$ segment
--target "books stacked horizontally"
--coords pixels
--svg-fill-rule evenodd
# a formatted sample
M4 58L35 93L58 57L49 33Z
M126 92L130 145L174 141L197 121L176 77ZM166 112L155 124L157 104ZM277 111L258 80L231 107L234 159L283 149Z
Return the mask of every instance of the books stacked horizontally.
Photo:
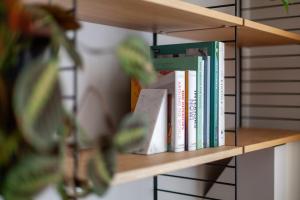
M140 103L145 102L144 98L151 99L156 91L161 92L165 91L167 94L160 102L164 102L168 105L153 105L157 108L149 108L149 112L156 109L158 113L160 108L167 108L164 115L160 113L151 123L157 123L160 121L167 121L167 135L163 128L156 128L155 132L161 132L161 134L157 133L151 137L147 140L159 141L159 137L168 137L161 140L166 142L166 148L157 149L154 151L145 151L145 148L150 148L151 141L147 142L148 146L144 147L142 153L147 154L157 153L167 149L168 151L179 152L186 150L191 151L204 148L221 146L225 144L225 140L224 91L225 87L224 74L224 59L225 55L224 44L225 43L215 41L208 42L168 45L154 46L152 49L154 56L154 65L159 74L157 82L150 86L151 92L143 91L143 98L138 99L141 89L137 82L132 81L132 87L131 99L132 109L133 111L138 100L138 105L135 111L142 110L146 106ZM146 93L152 96L147 97ZM151 146L155 146L154 141ZM154 128L150 131L154 132Z

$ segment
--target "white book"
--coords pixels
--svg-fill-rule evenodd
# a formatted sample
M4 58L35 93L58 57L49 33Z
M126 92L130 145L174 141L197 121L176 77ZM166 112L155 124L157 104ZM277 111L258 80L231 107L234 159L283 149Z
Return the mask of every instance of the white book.
M224 43L220 42L219 43L219 113L218 117L219 121L218 129L218 140L219 146L221 146L225 145L225 76L225 47Z
M149 87L154 88L167 89L168 95L172 97L168 99L168 103L170 104L168 112L171 112L170 116L171 130L172 131L168 130L168 140L169 146L168 151L181 152L185 150L185 71L174 71L164 75L160 76L156 82Z
M196 121L197 117L197 72L195 71L186 71L185 82L186 80L186 129L187 143L187 147L188 151L191 151L196 150L196 139L197 129L196 131L197 125Z
M167 89L142 89L140 93L136 107L134 113L141 113L147 116L148 124L148 133L144 144L138 149L134 151L134 153L141 154L154 154L168 151L167 150Z

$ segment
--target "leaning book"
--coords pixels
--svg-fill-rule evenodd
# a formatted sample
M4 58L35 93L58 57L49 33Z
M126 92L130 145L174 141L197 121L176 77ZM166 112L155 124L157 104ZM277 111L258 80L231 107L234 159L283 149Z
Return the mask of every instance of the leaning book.
M156 82L152 84L149 88L162 89L167 89L168 95L168 124L171 126L168 126L168 139L167 137L168 145L168 150L175 152L181 152L185 150L185 71L173 71L163 75L161 74Z

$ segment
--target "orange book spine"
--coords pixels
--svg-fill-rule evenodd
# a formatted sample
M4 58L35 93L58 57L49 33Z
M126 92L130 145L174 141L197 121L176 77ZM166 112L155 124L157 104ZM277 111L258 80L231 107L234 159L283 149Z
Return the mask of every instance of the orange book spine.
M133 112L135 109L138 99L141 89L142 89L141 86L137 80L131 79L131 111Z

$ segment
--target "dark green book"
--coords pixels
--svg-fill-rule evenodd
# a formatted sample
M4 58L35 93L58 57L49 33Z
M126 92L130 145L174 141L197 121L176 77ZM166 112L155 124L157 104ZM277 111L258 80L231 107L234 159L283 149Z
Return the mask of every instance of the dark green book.
M219 146L218 137L219 139L219 114L220 116L219 109L219 51L220 47L223 43L216 41L210 42L204 42L192 43L178 44L166 45L152 46L152 50L155 57L173 57L194 56L198 55L203 56L210 56L210 78L211 82L210 87L211 96L210 101L210 146L213 147Z

